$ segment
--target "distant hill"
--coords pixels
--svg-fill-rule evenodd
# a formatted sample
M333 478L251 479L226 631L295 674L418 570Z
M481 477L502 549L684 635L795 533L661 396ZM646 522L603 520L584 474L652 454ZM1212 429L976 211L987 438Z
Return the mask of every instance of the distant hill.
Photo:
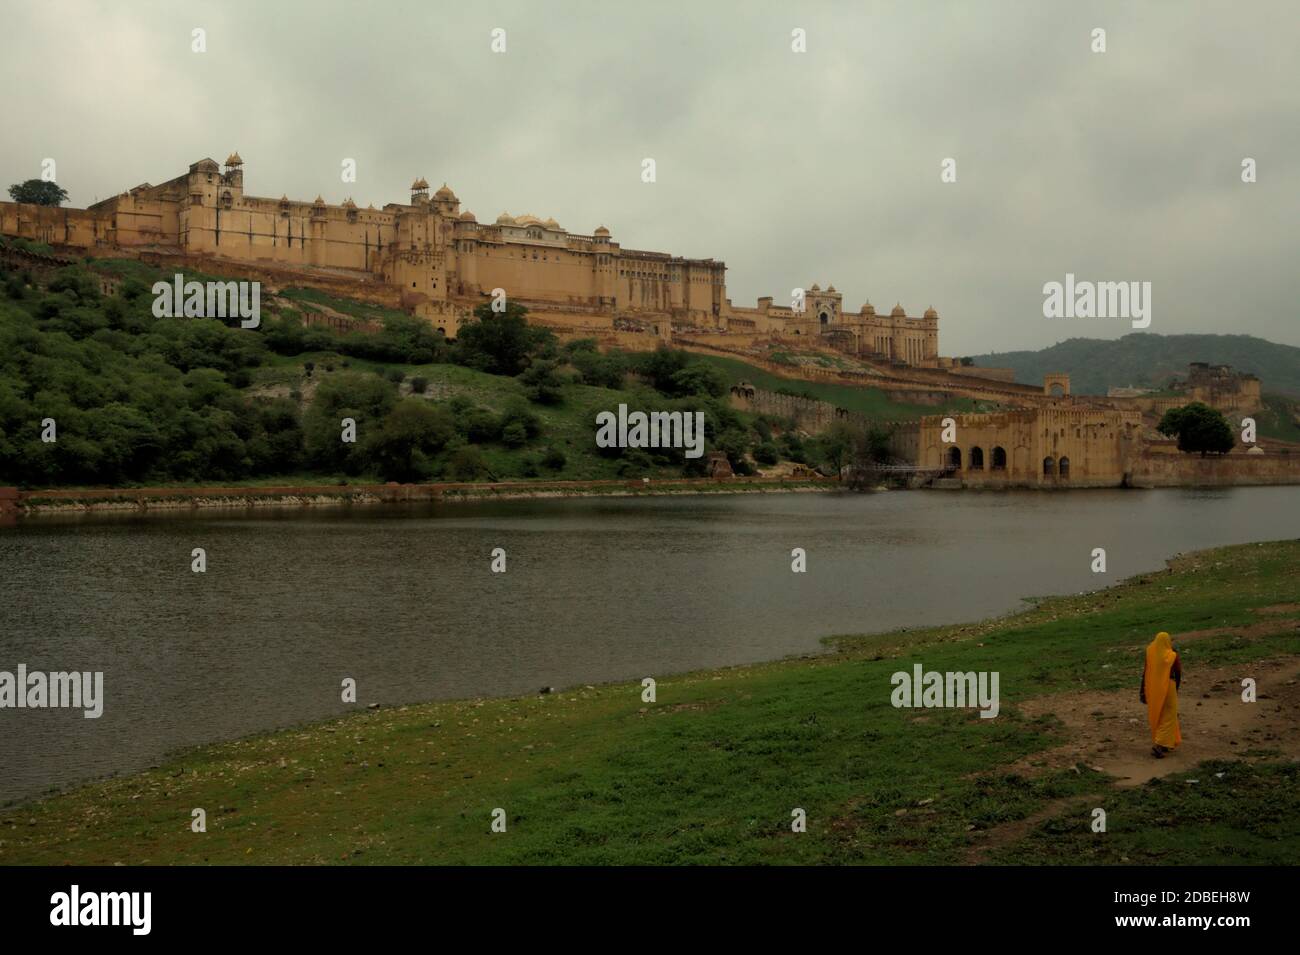
M1014 368L1017 382L1039 383L1045 373L1064 372L1071 374L1071 391L1082 394L1105 394L1110 386L1163 387L1172 376L1186 374L1188 364L1194 361L1231 365L1235 370L1253 373L1261 379L1263 391L1300 397L1300 348L1278 344L1248 335L1221 335L1201 334L1169 335L1133 333L1116 340L1073 338L1039 351L1022 351L971 356L977 366Z

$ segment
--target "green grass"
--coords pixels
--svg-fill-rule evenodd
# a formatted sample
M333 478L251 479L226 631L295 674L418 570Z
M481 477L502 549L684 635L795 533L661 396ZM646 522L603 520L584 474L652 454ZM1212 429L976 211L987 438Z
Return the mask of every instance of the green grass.
M231 863L669 864L674 863L950 863L966 860L973 832L1042 812L1054 800L1106 792L1112 827L1092 861L1267 862L1297 857L1294 769L1227 763L1229 784L1184 794L1175 780L1159 784L1179 797L1150 804L1085 767L1026 779L1005 767L1062 741L1061 723L1051 716L1028 719L1016 706L1024 699L1071 690L1121 688L1135 683L1142 647L1157 628L1178 632L1257 621L1250 608L1300 600L1300 540L1229 548L1180 557L1169 571L1142 575L1104 592L1043 600L1022 613L984 623L834 639L830 654L679 676L658 673L657 702L642 703L640 684L602 685L516 699L449 702L380 710L188 752L137 776L108 780L0 813L0 864ZM915 662L933 670L997 670L1001 676L1001 715L984 721L972 711L893 709L890 676ZM988 861L1086 861L1036 831ZM1245 656L1300 652L1294 641L1281 638L1238 649L1228 641L1213 652ZM195 835L188 826L195 806L207 810L208 832ZM505 809L509 831L490 834L491 812ZM1208 651L1195 663L1189 646L1185 681L1213 659ZM791 833L791 810L807 811L808 832ZM1148 831L1153 818L1169 832Z
M924 405L893 401L885 391L875 388L854 386L830 382L785 378L738 359L696 353L692 353L692 360L706 363L719 369L729 385L746 381L758 388L775 391L783 388L805 393L816 399L880 420L912 420L923 416L951 412L974 412L983 410L985 404L970 399L951 397L936 405Z
M1091 809L1083 805L1079 811L1055 817L1038 826L1020 843L991 852L988 861L1019 864L1092 865L1196 865L1208 860L1230 864L1296 865L1300 840L1300 764L1289 762L1258 763L1210 760L1189 771L1154 780L1141 787L1112 791L1104 801L1107 831L1101 835L1090 831Z
M321 305L357 319L380 321L387 317L409 318L410 316L403 312L351 299L334 296L316 288L290 287L282 290L279 294L281 298L308 305Z

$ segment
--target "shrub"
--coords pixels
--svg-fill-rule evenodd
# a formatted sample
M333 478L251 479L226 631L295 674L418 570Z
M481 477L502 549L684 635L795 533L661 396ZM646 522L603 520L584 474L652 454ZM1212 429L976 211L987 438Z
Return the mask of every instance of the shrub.
M481 452L476 446L468 445L454 451L447 462L446 475L451 481L475 481L487 474L487 467Z
M562 450L552 447L547 449L541 461L543 467L553 471L558 471L563 469L567 463L567 459Z

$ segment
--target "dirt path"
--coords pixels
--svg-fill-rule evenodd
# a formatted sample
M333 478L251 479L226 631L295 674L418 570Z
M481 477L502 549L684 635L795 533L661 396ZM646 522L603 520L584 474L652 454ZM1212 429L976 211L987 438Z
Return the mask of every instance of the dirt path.
M1065 724L1068 741L1009 765L1005 771L1028 776L1083 764L1114 777L1117 786L1129 787L1191 768L1201 761L1281 754L1300 760L1300 657L1282 657L1186 673L1179 696L1179 712L1183 743L1174 753L1160 760L1153 757L1145 707L1138 700L1136 673L1131 690L1058 694L1029 700L1019 707L1029 719L1051 713ZM1058 798L1027 817L972 834L975 839L962 860L968 864L981 863L990 851L1018 842L1041 823L1075 809L1081 812L1101 799L1101 795ZM1261 636L1295 624L1275 616L1294 612L1300 604L1258 608L1264 620L1246 627L1213 629L1174 635L1175 646L1218 635ZM1243 703L1241 681L1248 676L1257 682L1257 702Z
M1050 713L1064 722L1069 738L1065 744L1013 764L1009 771L1032 775L1045 769L1066 768L1082 763L1115 777L1119 786L1138 786L1154 778L1186 770L1200 761L1217 758L1238 758L1264 750L1300 759L1300 658L1286 657L1187 673L1178 698L1183 744L1165 759L1153 759L1145 709L1138 699L1136 676L1131 689L1109 692L1083 692L1052 695L1027 701L1020 709L1030 718ZM1241 681L1248 676L1257 681L1257 702L1243 703ZM1176 636L1176 643L1185 643L1218 630ZM1234 631L1240 633L1260 627L1256 625Z
M972 833L973 842L963 855L962 864L976 865L982 863L991 851L1013 844L1028 836L1033 829L1052 818L1074 812L1082 818L1086 818L1088 810L1101 802L1103 794L1091 794L1083 796L1062 797L1051 801L1036 812L1024 818Z

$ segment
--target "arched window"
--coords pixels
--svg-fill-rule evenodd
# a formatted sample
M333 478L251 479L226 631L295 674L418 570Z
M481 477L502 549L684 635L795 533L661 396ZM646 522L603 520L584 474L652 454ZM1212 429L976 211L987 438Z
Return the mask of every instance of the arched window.
M1059 462L1059 476L1062 478L1069 478L1070 466L1069 458L1063 456Z
M1055 476L1055 460L1050 456L1043 459L1043 476Z
M979 446L975 446L970 450L969 461L969 470L984 470L984 452Z
M1007 457L1005 449L1000 446L996 446L992 451L991 470L996 471L1002 471L1006 470L1007 462Z
M950 469L960 470L962 462L961 452L958 447L954 446L948 449L945 456L945 466Z

